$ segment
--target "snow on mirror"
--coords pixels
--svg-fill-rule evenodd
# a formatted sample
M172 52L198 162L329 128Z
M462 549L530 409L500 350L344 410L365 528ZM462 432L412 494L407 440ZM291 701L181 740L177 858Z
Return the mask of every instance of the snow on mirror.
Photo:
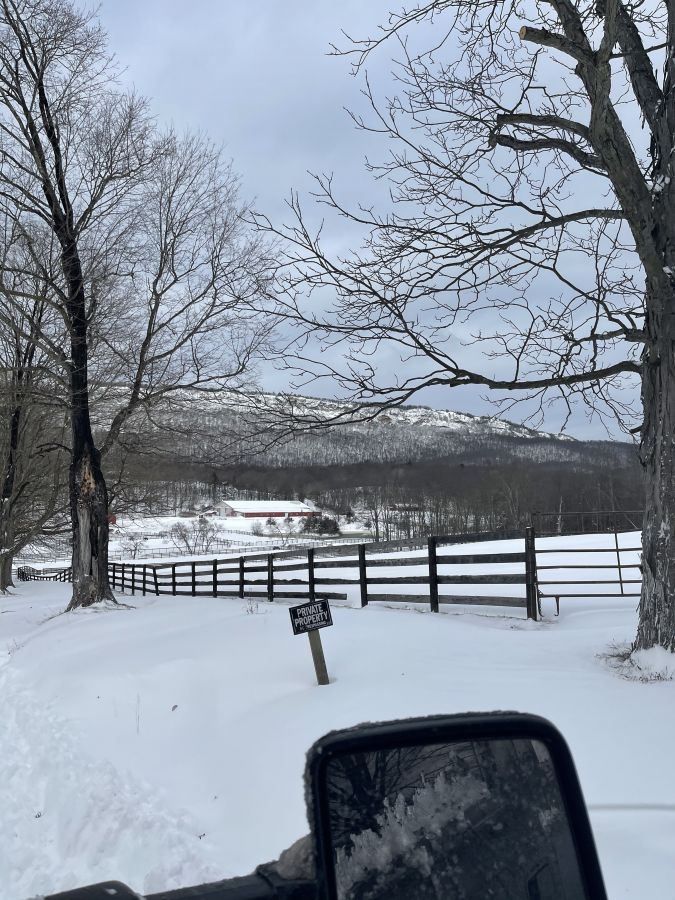
M374 900L488 898L505 900L584 900L586 895L553 765L545 745L537 740L494 740L408 747L337 756L328 763L326 781L330 830L338 900Z

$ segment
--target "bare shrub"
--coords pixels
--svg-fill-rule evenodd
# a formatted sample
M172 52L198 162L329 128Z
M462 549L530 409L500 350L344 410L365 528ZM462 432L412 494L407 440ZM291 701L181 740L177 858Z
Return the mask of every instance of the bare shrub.
M191 525L186 522L179 522L172 526L169 533L172 541L177 548L191 554L208 553L217 539L219 532L214 523L205 518L201 518Z

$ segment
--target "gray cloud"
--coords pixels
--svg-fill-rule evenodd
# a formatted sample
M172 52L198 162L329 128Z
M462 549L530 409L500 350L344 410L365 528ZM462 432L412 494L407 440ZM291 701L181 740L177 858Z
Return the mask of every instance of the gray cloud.
M328 0L249 3L208 0L103 0L100 16L110 36L111 45L127 70L125 77L151 99L159 119L173 122L177 128L200 129L225 146L242 178L245 195L256 197L259 207L274 216L280 213L291 188L303 190L310 186L306 171L342 171L351 196L360 194L357 186L367 181L360 165L367 147L342 108L359 104L359 85L349 74L349 61L328 55L331 42L340 38L340 28L367 35L386 15L389 4L383 0L332 2Z
M363 166L364 155L380 159L387 149L376 137L358 132L343 108L359 109L362 102L359 81L351 77L349 60L328 56L331 42L340 42L342 29L356 36L374 35L378 23L385 22L392 0L284 0L261 0L257 3L217 0L101 0L100 15L115 54L126 69L123 79L149 98L160 122L172 122L177 129L200 130L224 145L242 179L242 194L277 223L288 217L284 204L292 189L305 193L312 188L307 171L336 173L337 190L347 203L375 202L383 187L375 186ZM477 390L452 391L438 388L419 396L419 402L482 414L495 412ZM380 93L392 84L387 52L374 56L369 72ZM326 235L332 249L346 247L351 239L345 223L332 220ZM582 413L574 419L572 431L580 436L606 436L598 425L588 425ZM270 372L264 377L267 388L286 386L288 382L283 374ZM389 372L395 361L382 357L381 367ZM555 431L558 417L552 416L545 427ZM320 211L311 212L318 222Z

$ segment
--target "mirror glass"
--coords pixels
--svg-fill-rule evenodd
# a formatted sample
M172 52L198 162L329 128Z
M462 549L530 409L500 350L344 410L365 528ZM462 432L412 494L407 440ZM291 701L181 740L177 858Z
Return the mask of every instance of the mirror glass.
M409 898L520 900L585 900L586 895L553 763L545 745L537 741L501 739L407 747L333 756L326 765L325 775L336 892L338 900L365 900Z

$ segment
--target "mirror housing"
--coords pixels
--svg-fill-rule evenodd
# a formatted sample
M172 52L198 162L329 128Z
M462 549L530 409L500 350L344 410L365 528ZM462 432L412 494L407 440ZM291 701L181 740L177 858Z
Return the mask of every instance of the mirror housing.
M476 713L369 724L330 733L315 743L308 753L306 775L308 814L313 835L319 896L332 900L378 900L384 898L504 897L515 900L607 900L591 827L571 754L560 732L544 718L519 713Z

